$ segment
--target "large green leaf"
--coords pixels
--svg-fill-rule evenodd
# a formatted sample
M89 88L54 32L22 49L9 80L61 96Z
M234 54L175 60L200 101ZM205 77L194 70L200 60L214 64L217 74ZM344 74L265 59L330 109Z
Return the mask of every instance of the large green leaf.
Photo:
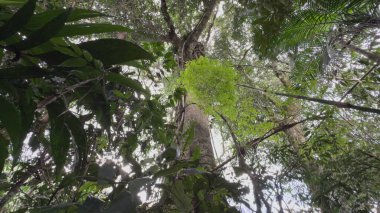
M84 203L79 207L78 212L79 213L89 213L87 212L96 213L101 213L101 208L103 207L104 203L102 200L90 196L88 197L87 197Z
M173 200L175 205L181 213L182 212L191 212L193 208L191 200L185 193L185 190L183 182L181 180L177 180L174 184L174 185L169 186L165 184L158 185L166 191L170 192L170 194Z
M12 51L17 51L29 49L35 47L48 41L58 33L64 26L64 25L67 20L69 15L70 15L71 11L72 10L68 9L63 12L58 16L53 19L36 31L30 34L27 39L21 41L17 43L7 46L7 49L14 50Z
M51 71L37 67L33 66L16 66L14 67L10 67L2 69L0 69L0 79L21 79L38 78L48 76L57 75L60 73L56 71Z
M125 191L121 193L120 193L111 203L109 207L106 209L105 209L104 213L122 213L126 212L133 213L137 212L136 207L139 205L138 200L132 196L130 192Z
M91 53L93 57L102 61L105 66L107 66L126 63L126 62L139 59L144 59L153 60L153 56L147 52L139 46L133 43L126 41L118 39L101 39L92 41L85 42L80 44L79 47L86 50Z
M121 74L117 73L109 72L111 73L107 73L106 78L109 81L120 84L121 85L132 89L136 91L137 92L148 93L148 91L143 88L140 82L139 82Z
M7 131L12 142L13 156L16 162L18 158L22 147L21 130L21 116L20 112L13 103L10 102L1 96L0 97L0 119L2 126L4 126Z
M8 143L6 139L4 139L0 134L0 174L1 174L4 167L4 165L5 161L8 156Z
M29 87L29 88L20 91L19 93L20 97L19 100L19 104L22 121L21 139L24 140L26 136L30 131L34 118L34 113L36 109L36 104L32 99L34 95L33 89Z
M56 36L68 37L73 36L86 35L98 33L117 32L128 32L132 31L128 28L123 26L118 25L114 25L106 23L86 23L82 24L77 24L67 25L61 29L57 35Z
M162 177L171 175L175 174L183 169L190 167L195 165L194 162L179 161L180 162L175 163L174 165L167 169L163 169L159 171L155 174L154 173L154 178L156 179Z
M75 115L70 112L67 112L65 116L66 116L66 123L77 146L78 152L79 157L80 161L86 160L87 156L87 136L82 123Z
M88 62L85 59L81 58L72 58L68 59L61 63L59 66L64 67L82 67L86 66Z
M25 25L33 14L34 10L35 10L36 0L29 0L26 4L17 11L4 25L0 27L0 40L6 39L14 34L24 25Z
M23 4L27 1L25 0L0 0L0 5L14 5Z
M28 212L33 213L58 213L73 212L77 212L78 207L77 203L62 203L62 204L46 206L34 208L29 210Z
M63 104L60 100L59 103L55 102L48 105L47 107L49 115L51 128L50 131L50 141L51 153L54 161L56 165L56 171L59 173L62 169L66 161L67 155L69 149L70 141L70 134L65 124L65 117L62 113L66 110Z
M109 103L104 93L102 92L103 93L98 93L95 95L96 99L93 100L97 100L96 101L92 107L95 112L96 118L99 123L100 123L102 127L108 131L109 131L111 124L111 108Z
M46 62L47 64L52 65L58 65L71 58L66 54L64 54L59 51L52 51L50 52L44 53L42 54L34 55L34 57L38 58Z
M58 9L56 10L50 10L34 15L30 20L25 26L26 29L31 30L36 30L40 28L47 23L61 14L67 10L62 9ZM102 16L105 16L105 14L96 11L84 9L80 9L74 8L70 14L67 20L67 22L71 22L76 21L83 19Z

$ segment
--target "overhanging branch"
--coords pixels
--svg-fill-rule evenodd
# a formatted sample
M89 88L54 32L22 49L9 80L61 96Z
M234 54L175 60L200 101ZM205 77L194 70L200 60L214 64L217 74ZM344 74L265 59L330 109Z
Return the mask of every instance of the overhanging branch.
M247 85L236 84L239 86L263 92L265 92L285 97L293 98L310 101L333 106L339 108L353 109L355 110L372 113L379 114L380 114L380 109L366 107L354 105L350 103L345 102L341 102L328 100L317 98L310 97L299 95L290 94L277 92L269 91L262 89L257 88Z

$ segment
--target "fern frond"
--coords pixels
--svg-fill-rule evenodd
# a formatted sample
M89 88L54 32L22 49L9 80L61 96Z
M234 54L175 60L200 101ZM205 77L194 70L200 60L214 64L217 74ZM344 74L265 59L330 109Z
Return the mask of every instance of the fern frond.
M351 26L356 24L365 22L370 18L376 16L376 10L378 5L378 1L372 0L306 0L298 0L295 5L298 5L299 9L295 11L293 15L292 14L282 29L278 41L285 47L292 47L306 42L307 43L322 35L323 35L330 31L334 26L341 25L349 25Z

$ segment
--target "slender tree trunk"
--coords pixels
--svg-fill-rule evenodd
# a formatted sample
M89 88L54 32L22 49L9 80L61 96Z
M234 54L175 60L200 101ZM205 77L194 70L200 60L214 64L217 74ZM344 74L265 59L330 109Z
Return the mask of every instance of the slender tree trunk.
M306 177L314 176L320 176L323 172L323 168L311 161L303 159L300 153L301 146L306 142L306 138L303 129L304 128L302 122L293 127L284 131L287 138L289 142L296 154L299 159L300 157L300 162L303 168L302 169ZM287 116L285 120L279 120L279 125L284 125L294 123L301 121L300 115L301 111L301 107L298 102L293 102L286 107L286 114ZM278 78L281 82L284 87L290 87L291 83L286 73L277 71L277 65L273 62L272 68ZM322 213L327 213L332 212L333 207L331 209L330 203L327 197L323 196L317 196L320 197L318 206ZM310 181L308 177L304 180L312 196L320 195L321 191L321 186L317 184ZM292 57L290 55L290 69L294 68L292 61Z

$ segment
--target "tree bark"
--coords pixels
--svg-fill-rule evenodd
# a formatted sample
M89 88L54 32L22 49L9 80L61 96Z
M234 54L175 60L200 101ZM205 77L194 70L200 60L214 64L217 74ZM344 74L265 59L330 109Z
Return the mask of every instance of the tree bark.
M199 107L191 102L191 99L188 95L181 104L177 108L177 117L176 119L179 131L180 132L184 133L188 131L193 131L193 135L191 143L189 147L185 147L182 140L180 146L186 150L182 150L183 155L181 159L189 160L196 148L199 147L200 151L200 164L209 170L215 167L215 160L211 141L208 117ZM204 0L203 2L204 8L202 16L195 27L185 36L178 36L173 21L168 12L168 8L166 0L161 0L161 13L168 27L167 36L169 38L170 42L177 50L177 61L179 69L184 69L186 62L193 60L204 54L204 46L198 40L200 36L205 29L210 18L218 2L217 0Z
M192 141L189 147L184 149L184 159L189 160L196 149L200 148L200 165L204 167L205 169L210 170L216 167L214 157L210 134L210 130L208 116L196 105L191 103L191 100L189 96L187 96L186 101L186 106L184 112L184 132L189 131L193 133Z

